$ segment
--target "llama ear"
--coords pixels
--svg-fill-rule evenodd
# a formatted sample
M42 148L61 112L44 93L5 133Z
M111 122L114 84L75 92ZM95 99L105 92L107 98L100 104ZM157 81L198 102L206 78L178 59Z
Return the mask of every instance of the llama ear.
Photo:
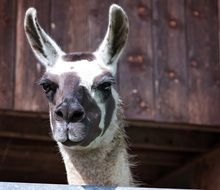
M121 7L115 4L112 4L109 10L109 19L108 28L105 36L104 39L96 52L101 58L106 65L112 66L113 73L115 74L116 72L116 64L125 45L128 37L128 31L129 27L127 15Z
M64 54L57 44L51 39L41 27L38 22L37 17L37 13L35 9L33 8L29 8L26 12L24 22L24 27L27 38L30 45L35 55L38 59L46 68L49 67L53 66L57 59L60 55Z

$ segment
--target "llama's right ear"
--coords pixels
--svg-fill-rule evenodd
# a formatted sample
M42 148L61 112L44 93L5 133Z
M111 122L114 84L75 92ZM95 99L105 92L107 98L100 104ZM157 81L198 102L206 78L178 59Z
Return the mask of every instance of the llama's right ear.
M118 58L119 58L123 50L126 43L128 37L128 33L129 25L127 16L124 10L119 6L115 4L112 4L109 10L109 19L108 28L105 36L104 39L96 52L101 59L102 59L104 63L112 68L112 73L115 74L116 72Z
M27 38L30 45L34 53L38 59L46 68L49 67L53 66L57 59L60 55L64 54L57 44L51 39L41 27L38 22L37 17L37 13L35 9L33 8L29 8L26 12L24 22L24 27Z

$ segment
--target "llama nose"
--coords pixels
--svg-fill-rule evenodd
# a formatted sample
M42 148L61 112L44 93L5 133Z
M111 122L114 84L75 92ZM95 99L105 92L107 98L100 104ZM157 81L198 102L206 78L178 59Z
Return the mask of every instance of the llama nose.
M71 104L69 105L65 103L64 104L58 107L55 111L56 116L58 116L58 117L63 119L64 120L68 123L73 122L78 122L82 120L84 118L85 114L84 109L83 110L82 106L75 104Z

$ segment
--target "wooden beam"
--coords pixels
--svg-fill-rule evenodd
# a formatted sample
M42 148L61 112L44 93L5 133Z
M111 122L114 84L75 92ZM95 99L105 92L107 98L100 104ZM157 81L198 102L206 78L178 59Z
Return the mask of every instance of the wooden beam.
M148 150L150 150L165 151L170 152L185 152L202 153L206 152L210 149L198 148L182 147L167 146L151 144L133 144L129 146L134 149L139 149L147 151Z
M209 132L209 133L202 131L192 131L173 129L169 129L149 127L143 127L141 125L137 126L131 126L126 128L127 133L130 138L131 147L135 149L145 150L149 150L181 152L192 152L199 153L204 152L213 147L217 143L219 142L219 134L214 132ZM29 116L27 117L22 115L18 116L12 115L0 115L0 126L1 128L0 133L0 137L5 138L11 138L31 140L46 141L51 141L50 133L49 120L47 117L38 118L37 116Z
M127 120L126 119L127 125L131 126L135 126L149 128L169 129L170 129L195 131L211 132L220 133L220 126L218 125L201 125L182 123L177 123L159 122L152 121L136 120Z
M215 133L220 133L220 126L218 125L201 125L182 123L175 123L161 122L138 120L134 120L126 119L125 117L125 123L129 126L139 127L148 128L168 129L196 131L208 132ZM24 111L18 110L20 111L12 110L6 110L0 109L0 115L3 116L7 116L26 117L47 119L50 117L49 116L48 112L34 112Z
M204 189L215 190L220 188L220 184L219 180L220 176L220 165L219 161L220 155L220 149L219 147L207 153L206 153L190 162L184 165L173 171L167 175L164 176L155 182L154 185L161 187L166 186L178 187L178 185L183 184L188 184L192 188L200 188Z
M18 116L0 115L0 137L26 139L43 141L48 141L50 140L50 136L49 134L50 130L49 123L49 119L34 117Z

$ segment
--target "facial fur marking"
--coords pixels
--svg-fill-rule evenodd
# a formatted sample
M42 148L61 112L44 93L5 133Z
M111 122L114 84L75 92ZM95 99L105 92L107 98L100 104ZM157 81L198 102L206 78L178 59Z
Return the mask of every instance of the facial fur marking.
M94 60L95 60L95 58L94 54L87 52L76 52L72 53L69 53L62 56L63 60L69 62L77 61L82 60L86 60L90 62Z
M111 122L114 110L115 110L115 101L112 95L112 93L107 99L105 103L106 112L105 112L104 127L102 135L103 134L104 134L107 129L109 126Z
M104 123L104 127L102 132L102 136L103 135L109 126L111 122L115 108L116 107L114 98L112 94L111 90L110 90L107 95L102 94L102 103L104 103L105 108ZM95 78L93 82L93 86L96 88L100 88L98 86L103 84L107 82L114 84L115 82L113 77L111 73L105 71L100 75ZM103 93L102 91L101 93ZM111 89L111 86L110 87Z

